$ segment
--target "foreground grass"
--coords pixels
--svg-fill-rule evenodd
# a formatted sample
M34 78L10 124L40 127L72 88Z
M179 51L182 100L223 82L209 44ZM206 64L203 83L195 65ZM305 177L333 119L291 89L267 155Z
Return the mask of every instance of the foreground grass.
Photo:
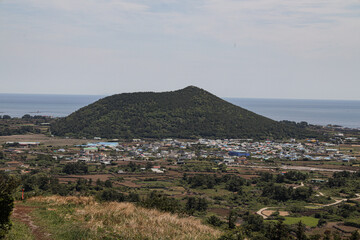
M190 239L217 239L221 234L221 232L203 224L197 219L188 217L182 218L176 215L138 207L131 203L119 203L115 202L105 203L99 203L90 197L65 197L54 196L50 197L36 197L29 200L27 204L42 206L33 212L40 225L44 227L51 234L53 239L140 239Z
M30 230L25 224L18 221L12 221L13 224L11 229L7 235L6 234L5 240L20 240L18 239L25 240L34 240L34 238Z

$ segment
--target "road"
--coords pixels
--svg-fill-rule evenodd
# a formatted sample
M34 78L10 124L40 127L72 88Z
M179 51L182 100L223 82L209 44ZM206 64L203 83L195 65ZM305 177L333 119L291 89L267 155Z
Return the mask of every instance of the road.
M320 168L315 167L297 166L290 166L286 165L278 166L273 166L255 165L245 165L241 167L247 168L251 168L270 169L274 169L278 168L286 170L290 170L307 171L314 171L333 172L341 172L345 171L350 172L355 172L357 171L350 170L338 169Z
M335 202L327 204L315 206L318 208L320 208L332 206L336 205L340 203L349 200L345 198L343 199L336 199L338 200L332 199L336 201ZM269 218L267 217L269 216L264 215L262 212L271 208L275 208L273 207L264 207L255 213L261 216L265 219ZM358 197L349 199L350 200L360 200L360 194L354 194ZM297 188L303 186L305 186L304 185L302 182L301 185L293 188ZM320 196L324 196L324 194L320 192L319 193Z

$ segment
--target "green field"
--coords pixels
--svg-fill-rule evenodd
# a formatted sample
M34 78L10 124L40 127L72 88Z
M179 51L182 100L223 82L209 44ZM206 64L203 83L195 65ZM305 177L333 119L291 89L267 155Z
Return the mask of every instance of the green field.
M290 225L298 223L300 221L307 226L312 227L316 227L318 223L319 220L317 218L304 216L302 217L285 217L285 219L284 223Z

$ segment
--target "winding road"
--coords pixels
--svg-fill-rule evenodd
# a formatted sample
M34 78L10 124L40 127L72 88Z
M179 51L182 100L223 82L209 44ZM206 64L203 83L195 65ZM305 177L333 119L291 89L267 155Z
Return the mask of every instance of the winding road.
M348 199L344 198L345 199L336 199L338 200L332 199L336 201L335 202L327 204L322 205L318 205L315 207L320 208L327 207L336 205L340 203L348 200ZM265 219L267 219L269 216L263 214L263 210L264 211L268 210L272 208L278 208L276 207L264 207L255 213L261 216ZM360 194L354 194L358 197L354 198L350 198L349 200L356 200L360 200ZM294 187L295 188L301 187L305 185L301 182L302 183L298 186ZM324 194L320 192L319 193L320 196L324 196Z

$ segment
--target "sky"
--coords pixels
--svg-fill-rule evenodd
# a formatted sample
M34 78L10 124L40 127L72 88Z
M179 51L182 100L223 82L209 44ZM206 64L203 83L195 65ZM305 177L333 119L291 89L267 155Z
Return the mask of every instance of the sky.
M168 91L180 89L190 85L198 86L221 97L258 98L333 99L343 99L360 100L360 0L131 0L0 0L0 93L85 94L108 95L126 92L151 91Z

